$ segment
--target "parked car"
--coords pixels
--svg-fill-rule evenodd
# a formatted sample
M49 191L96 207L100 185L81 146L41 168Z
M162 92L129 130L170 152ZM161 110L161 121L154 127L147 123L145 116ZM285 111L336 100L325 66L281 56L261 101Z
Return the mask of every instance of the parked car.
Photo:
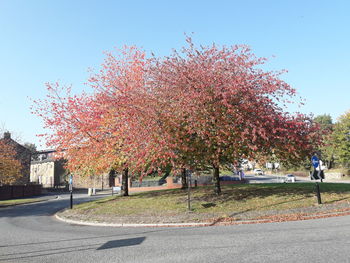
M295 176L292 174L288 174L285 176L285 180L286 184L288 182L293 182L293 184L296 180Z
M264 171L260 169L254 169L254 174L257 175L263 175L264 173Z

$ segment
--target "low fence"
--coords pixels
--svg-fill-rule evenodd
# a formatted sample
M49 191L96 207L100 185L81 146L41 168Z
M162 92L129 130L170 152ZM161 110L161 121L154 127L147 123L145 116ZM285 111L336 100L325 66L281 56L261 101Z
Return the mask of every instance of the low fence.
M130 187L154 187L161 186L167 183L167 181L165 180L159 180L155 181L141 181L143 182L135 181L131 181L130 183Z
M151 182L148 182L144 184L138 184L132 183L130 186L130 180L129 183L129 191L132 192L146 191L161 190L179 188L181 188L181 184L179 184L172 178L174 177L167 177L163 182L163 180ZM164 182L165 180L165 184Z
M5 186L0 186L0 200L4 200L16 198L28 197L42 194L42 185L3 185Z
M134 181L132 183L129 179L129 191L132 192L147 191L160 190L180 188L182 187L180 178L176 177L170 177L170 176L165 179L165 184L162 180L158 181L151 181L139 183ZM206 177L191 178L191 183L192 187L201 186L211 185L213 184L211 175ZM246 183L246 179L239 180L239 178L234 177L230 177L221 177L220 183L221 185L240 184ZM121 184L116 184L116 186L121 186Z
M332 173L327 172L329 173L325 173L325 177L326 181L328 179L341 179L346 176L342 173L338 172L330 172Z

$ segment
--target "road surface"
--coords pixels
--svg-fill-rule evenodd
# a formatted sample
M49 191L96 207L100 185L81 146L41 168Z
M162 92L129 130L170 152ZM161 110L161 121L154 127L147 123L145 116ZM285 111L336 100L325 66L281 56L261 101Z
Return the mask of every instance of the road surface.
M57 220L52 216L55 212L69 205L68 195L61 198L43 202L0 209L0 262L124 262L156 263L179 262L307 262L350 262L350 216L295 222L273 223L264 224L204 227L170 228L117 228L70 225ZM77 200L81 202L87 199L81 194Z
M280 175L276 174L272 175L267 174L261 175L256 175L248 174L244 176L247 181L248 179L248 183L253 183L251 184L258 183L284 183L285 177L285 175L281 174ZM309 178L297 177L296 180L296 182L310 182L310 180Z

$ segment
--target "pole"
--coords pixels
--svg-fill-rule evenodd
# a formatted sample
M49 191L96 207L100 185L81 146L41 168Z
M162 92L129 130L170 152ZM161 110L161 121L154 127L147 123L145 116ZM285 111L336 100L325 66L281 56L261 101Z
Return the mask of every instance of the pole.
M322 204L320 190L318 182L316 182L316 192L317 196L318 204Z
M71 190L70 192L70 209L74 208L73 207L73 194Z
M318 204L322 204L321 197L320 189L319 186L318 182L315 182L315 189L318 202ZM322 181L322 179L320 173L321 170L318 170L320 171L317 174L317 176L320 178L316 178L313 176L315 180L320 179L321 179L321 183ZM314 169L314 173L312 174L316 175L316 171L317 171L315 167ZM319 169L320 169L320 167L319 165Z
M70 209L74 208L73 207L73 177L72 173L69 177L69 183L70 199Z
M191 211L191 201L190 197L191 199L190 192L191 186L190 171L186 171L188 172L187 176L188 190L188 211Z

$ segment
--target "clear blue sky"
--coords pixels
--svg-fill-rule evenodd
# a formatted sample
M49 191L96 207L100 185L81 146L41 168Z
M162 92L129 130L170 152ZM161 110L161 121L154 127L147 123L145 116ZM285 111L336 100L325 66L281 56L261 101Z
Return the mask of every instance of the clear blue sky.
M268 64L270 69L286 69L290 72L282 77L296 89L306 101L306 105L299 110L304 113L329 114L335 119L350 108L350 1L314 1L310 0L240 1L178 1L116 1L94 1L0 0L0 125L22 137L22 142L32 142L43 148L34 134L43 132L41 121L30 113L30 101L28 97L43 98L46 92L44 83L59 80L63 83L72 84L77 92L81 90L88 75L87 68L98 68L103 59L103 51L111 50L115 47L134 44L158 55L168 55L172 48L180 48L184 43L184 33L194 32L194 41L199 44L209 44L213 42L221 45L248 44L258 56L270 57L275 56Z

